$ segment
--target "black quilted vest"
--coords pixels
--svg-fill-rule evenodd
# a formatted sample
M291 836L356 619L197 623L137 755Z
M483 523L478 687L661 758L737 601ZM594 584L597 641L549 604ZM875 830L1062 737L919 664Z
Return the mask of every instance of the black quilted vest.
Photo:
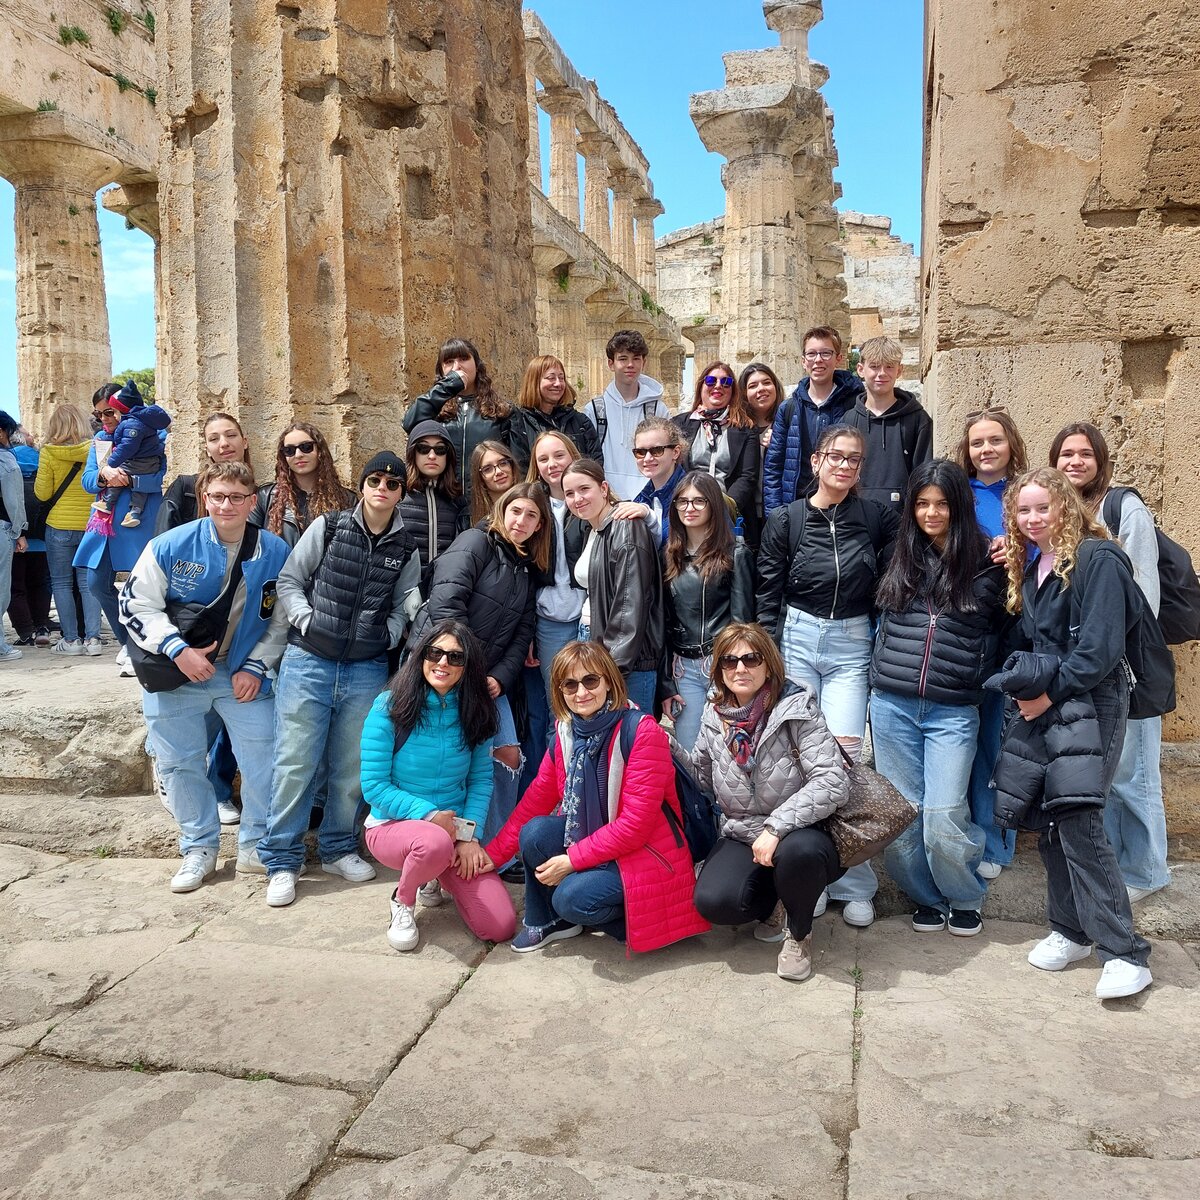
M384 655L389 650L388 619L391 614L394 585L415 549L412 536L395 516L391 527L372 548L357 509L326 514L324 557L306 589L314 614L305 634L292 627L288 642L331 661L363 661Z

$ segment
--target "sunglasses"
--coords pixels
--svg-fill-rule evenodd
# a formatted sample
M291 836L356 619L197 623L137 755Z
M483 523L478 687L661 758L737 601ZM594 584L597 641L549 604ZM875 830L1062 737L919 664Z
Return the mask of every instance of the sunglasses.
M635 448L631 451L635 458L640 459L650 457L657 458L662 456L670 447L663 445L657 445L648 447Z
M740 665L748 669L755 669L763 664L764 658L762 654L755 652L750 652L741 655L727 654L719 656L718 661L720 668L724 671L733 671Z
M96 411L98 418L114 417L118 415L117 411L111 408L104 408Z
M1002 405L998 405L987 408L973 410L967 413L965 417L965 421L968 425L982 419L986 419L993 414L999 414L1008 415L1008 411L1006 407Z
M307 455L313 452L316 447L315 441L310 440L295 444L283 444L282 449L283 453L286 458L290 458L299 453Z
M681 497L674 501L675 508L679 511L690 509L703 510L708 507L708 501L700 497L693 498Z
M498 472L506 470L511 470L515 465L512 459L508 458L503 458L498 462L480 467L481 474L485 477L490 478Z
M732 377L726 376L706 375L703 379L703 383L710 388L717 386L728 387L732 387L735 381Z
M560 685L560 689L564 694L573 695L582 687L585 691L594 691L603 681L602 676L591 672L580 679L564 679Z
M413 448L415 454L421 456L430 455L434 455L438 457L447 457L449 450L448 445L444 443L433 444L425 443L418 443Z
M432 645L425 648L422 656L424 661L431 664L437 664L444 660L452 667L461 667L465 665L466 655L464 651L446 649Z
M378 474L373 474L366 477L364 481L367 487L374 488L385 485L388 492L394 492L399 490L402 486L402 481L398 479Z

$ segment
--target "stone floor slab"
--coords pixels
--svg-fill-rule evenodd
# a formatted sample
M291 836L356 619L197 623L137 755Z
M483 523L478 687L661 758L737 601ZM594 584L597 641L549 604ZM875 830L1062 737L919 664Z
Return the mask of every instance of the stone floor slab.
M456 1146L433 1147L387 1163L353 1163L340 1167L309 1190L308 1200L565 1200L779 1200L806 1195L803 1190L776 1191L743 1184L679 1174L659 1174L606 1163L567 1158L545 1158L508 1151L488 1150L475 1154Z
M1141 1148L1136 1153L1157 1158L1200 1157L1200 1091L1194 1038L1179 1035L1194 1025L1200 991L1200 971L1183 950L1173 943L1156 943L1151 960L1156 984L1138 997L1101 1004L1093 995L1100 967L1094 958L1057 973L1038 972L1024 961L1043 928L991 922L982 937L969 939L914 934L900 918L876 923L862 938L861 1055L857 1087L860 1128L873 1132L901 1122L919 1139L955 1134L1026 1139L1042 1147L1086 1148L1093 1135Z
M466 976L465 967L436 959L395 955L390 960L366 955L194 940L175 946L81 1012L57 1025L41 1045L47 1052L89 1062L119 1065L138 1061L156 1067L217 1071L235 1075L262 1072L292 1082L361 1090L377 1087Z
M85 855L101 848L115 854L149 857L173 857L178 851L178 828L156 797L143 794L118 794L101 797L77 798L65 804L59 797L36 794L0 794L0 841L54 853Z
M249 1082L202 1074L98 1071L29 1057L0 1075L0 1196L7 1200L113 1200L224 1200L284 1200L295 1193L325 1157L353 1108L352 1096L318 1088L299 1088L269 1080Z
M1002 1137L970 1137L943 1132L936 1139L905 1137L892 1131L856 1130L851 1139L848 1200L897 1200L897 1196L943 1200L1194 1200L1200 1167L1196 1161L1161 1161L1136 1156L1131 1151L1048 1147L1033 1142Z
M20 846L0 843L0 891L17 880L25 878L39 871L63 862L63 857L47 854Z
M793 1146L804 1144L813 1196L841 1197L838 1163L851 1125L851 1055L855 934L837 920L817 926L815 977L800 985L780 981L774 972L776 948L724 930L648 955L625 959L623 948L608 939L585 936L524 957L498 947L397 1069L343 1140L342 1149L374 1156L404 1155L449 1140L465 1146L607 1162L645 1171L687 1173L778 1189L796 1186ZM482 1069L447 1077L449 1064L461 1055L465 1038Z
M25 1047L0 1044L0 1069L14 1061L26 1052Z

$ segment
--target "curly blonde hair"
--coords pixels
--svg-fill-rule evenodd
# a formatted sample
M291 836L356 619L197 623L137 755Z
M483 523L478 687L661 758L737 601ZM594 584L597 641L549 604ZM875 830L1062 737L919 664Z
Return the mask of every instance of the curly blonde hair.
M1022 610L1021 589L1031 543L1019 529L1016 518L1020 494L1023 488L1033 485L1045 489L1051 498L1051 514L1054 525L1051 535L1051 549L1055 556L1053 572L1062 582L1064 588L1069 587L1079 544L1086 538L1112 540L1106 529L1089 513L1078 491L1063 473L1053 468L1043 467L1023 472L1006 487L1003 503L1005 530L1005 564L1008 581L1007 610L1015 614Z

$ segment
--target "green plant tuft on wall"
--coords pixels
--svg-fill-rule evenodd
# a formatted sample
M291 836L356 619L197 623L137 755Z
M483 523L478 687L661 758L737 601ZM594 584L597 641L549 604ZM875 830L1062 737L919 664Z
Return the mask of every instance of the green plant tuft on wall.
M120 12L112 8L108 8L105 14L108 24L113 34L119 36L123 32L126 22L125 16Z
M39 100L36 111L40 113L57 111L58 107L57 102L50 100Z
M156 106L157 93L157 89L152 86L148 86L144 91L144 96L151 106Z
M114 82L118 85L119 92L123 93L131 88L136 89L136 85L130 79L119 72L115 72L113 76Z
M61 43L68 46L75 43L85 46L90 46L90 37L87 32L78 26L59 25L59 38Z
M141 19L153 40L155 33L155 18L153 12L146 10L141 15Z

